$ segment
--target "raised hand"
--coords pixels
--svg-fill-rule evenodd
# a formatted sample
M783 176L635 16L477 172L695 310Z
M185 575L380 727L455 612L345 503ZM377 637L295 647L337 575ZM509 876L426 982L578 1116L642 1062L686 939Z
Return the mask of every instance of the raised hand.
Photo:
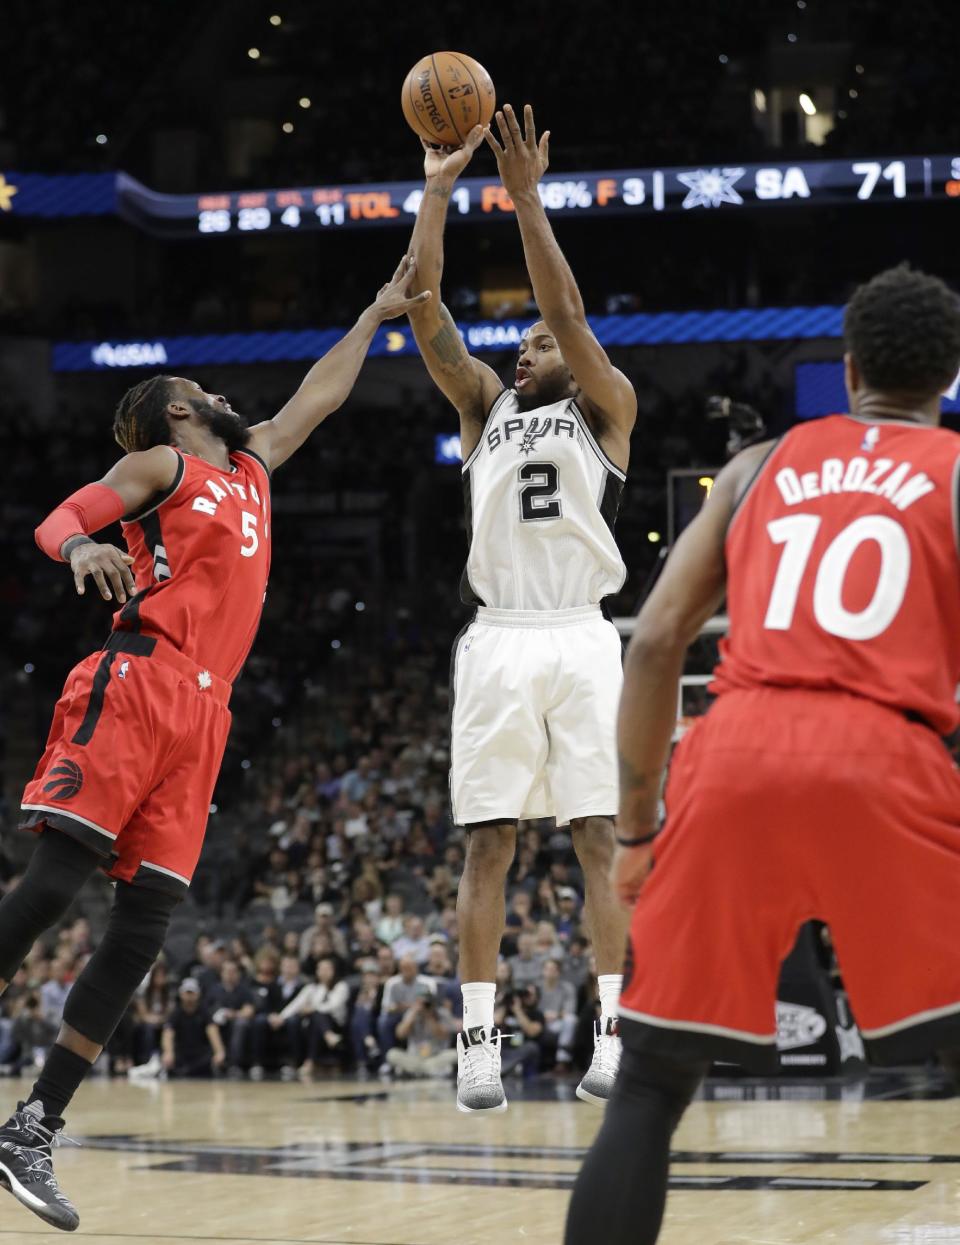
M519 122L511 105L506 104L502 111L497 110L496 119L503 146L494 137L489 127L484 132L484 136L495 156L503 185L513 199L527 192L536 192L537 185L549 167L549 145L550 131L545 131L538 143L532 107L526 104L524 108L524 132L521 133Z
M115 592L117 601L122 604L136 592L134 577L130 569L134 558L110 544L85 540L77 545L69 552L69 561L74 577L77 593L82 596L85 592L85 580L87 575L92 575L103 599L109 601ZM108 583L108 578L113 587L113 594Z
M423 304L431 298L431 293L428 289L412 297L408 296L408 291L416 270L416 262L413 256L404 255L391 280L380 288L372 309L379 321L396 318Z
M427 180L438 178L451 181L459 175L469 162L484 136L484 130L478 125L472 129L465 143L460 147L446 146L433 146L421 139L421 144L424 150L424 170Z

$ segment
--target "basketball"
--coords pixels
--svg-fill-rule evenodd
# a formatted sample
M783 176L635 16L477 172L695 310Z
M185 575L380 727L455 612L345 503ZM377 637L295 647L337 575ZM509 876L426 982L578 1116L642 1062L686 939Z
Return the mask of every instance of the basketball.
M463 53L439 52L424 57L410 70L403 84L402 105L406 121L419 137L431 143L455 147L463 144L472 128L478 124L486 126L492 119L496 104L495 89L489 74L475 59Z

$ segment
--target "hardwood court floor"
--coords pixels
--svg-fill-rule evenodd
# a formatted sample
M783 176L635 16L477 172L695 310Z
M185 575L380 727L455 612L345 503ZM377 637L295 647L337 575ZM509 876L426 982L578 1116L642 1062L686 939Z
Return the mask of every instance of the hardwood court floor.
M560 1245L568 1190L580 1156L599 1125L600 1111L573 1099L571 1085L511 1086L508 1113L479 1119L456 1113L449 1086L340 1081L301 1085L193 1082L137 1086L96 1081L84 1088L68 1122L83 1148L60 1148L56 1161L62 1185L79 1207L82 1223L72 1239L105 1245L498 1245ZM711 1082L707 1101L695 1102L675 1137L676 1159L663 1245L949 1245L960 1245L960 1104L935 1077L918 1073L847 1085L821 1083ZM68 1240L0 1193L0 1245L61 1245ZM5 1085L11 1105L19 1086Z

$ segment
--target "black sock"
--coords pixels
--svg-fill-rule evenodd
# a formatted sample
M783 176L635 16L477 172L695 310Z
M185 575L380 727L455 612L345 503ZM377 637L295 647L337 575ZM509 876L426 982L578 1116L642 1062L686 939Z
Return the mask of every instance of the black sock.
M50 1051L39 1076L26 1102L40 1101L45 1116L62 1117L69 1103L92 1066L87 1059L59 1044L55 1044Z

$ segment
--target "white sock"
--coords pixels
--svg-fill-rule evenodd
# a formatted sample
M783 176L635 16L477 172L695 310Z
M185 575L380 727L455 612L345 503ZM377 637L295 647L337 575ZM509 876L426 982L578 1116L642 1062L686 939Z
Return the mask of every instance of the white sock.
M488 1033L493 1027L495 993L496 989L495 982L464 982L461 987L463 1002L463 1029L467 1030L482 1026Z
M604 1022L608 1018L616 1019L618 1015L618 1007L623 978L621 973L598 975L597 979L601 1008L601 1018Z

